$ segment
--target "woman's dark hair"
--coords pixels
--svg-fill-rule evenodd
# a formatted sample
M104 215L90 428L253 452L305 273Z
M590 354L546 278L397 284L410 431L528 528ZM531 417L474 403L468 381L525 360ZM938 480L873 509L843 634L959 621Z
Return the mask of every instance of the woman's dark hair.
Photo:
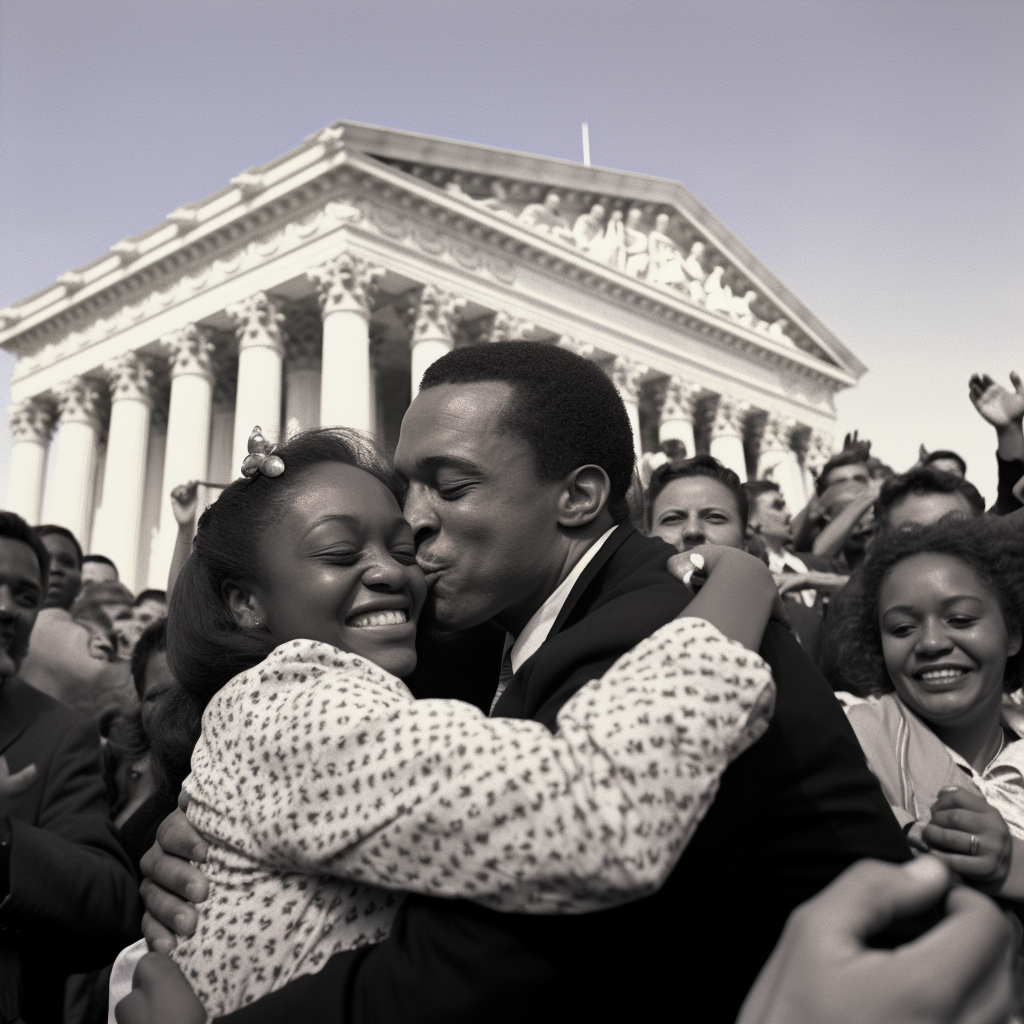
M158 619L151 623L140 636L133 650L130 667L132 678L140 700L144 699L145 677L150 658L153 654L167 650L167 619Z
M43 543L37 529L32 528L19 514L9 511L0 511L0 536L22 542L29 546L35 555L39 565L42 591L45 596L48 583L49 575L50 555L48 550Z
M245 628L238 626L223 596L224 583L255 584L261 580L257 553L261 535L275 526L292 506L295 492L308 470L323 463L340 463L360 468L382 482L401 504L404 493L389 463L369 436L344 428L322 428L302 432L275 450L285 464L284 474L272 478L260 474L233 482L200 517L193 548L175 583L168 612L166 645L169 667L181 690L177 698L163 701L158 718L170 730L169 718L177 713L194 734L188 752L198 737L202 711L211 697L234 676L261 662L277 645L270 633L261 627ZM169 743L161 742L162 756L174 756L165 752Z
M863 695L891 692L894 688L885 667L878 616L878 602L881 588L892 569L906 558L924 552L948 555L970 566L998 598L1008 630L1012 633L1024 630L1024 533L993 516L968 520L956 515L949 515L927 526L909 526L879 533L859 571L848 586L854 587L849 613L837 621L838 663L843 666L843 682ZM1024 654L1024 650L1006 659L1005 688L1010 693L1024 685Z
M646 501L648 530L653 526L653 509L656 498L669 483L676 479L696 477L705 477L718 481L733 494L742 527L746 529L749 513L749 500L738 475L715 458L709 455L698 455L689 459L671 461L660 466L653 473L648 487Z

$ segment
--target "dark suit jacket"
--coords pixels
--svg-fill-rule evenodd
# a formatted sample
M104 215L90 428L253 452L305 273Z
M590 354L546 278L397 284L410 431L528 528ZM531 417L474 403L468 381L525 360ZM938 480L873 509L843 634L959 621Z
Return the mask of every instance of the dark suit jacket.
M28 1024L61 1020L64 978L68 973L89 971L109 964L121 949L139 937L142 910L136 880L107 811L97 728L77 713L13 677L0 683L0 750L13 774L34 762L39 774L31 789L8 803L7 814L11 828L9 894L0 905L0 987L10 991L21 963L21 1015Z
M408 897L388 940L375 948L336 955L320 974L303 978L224 1020L245 1024L298 1020L343 1021L347 1024L437 1024L630 1019L673 1004L695 1021L732 1023L745 994L777 940L788 914L862 856L902 862L910 857L906 842L830 689L789 631L771 622L761 652L772 667L778 691L775 715L766 735L725 772L716 801L663 889L652 897L609 911L563 918L502 915L468 902ZM622 525L583 573L541 649L523 665L495 708L501 715L536 719L554 729L558 710L584 683L602 674L620 655L680 612L689 596L665 569L672 548ZM493 694L496 662L489 661L486 686Z

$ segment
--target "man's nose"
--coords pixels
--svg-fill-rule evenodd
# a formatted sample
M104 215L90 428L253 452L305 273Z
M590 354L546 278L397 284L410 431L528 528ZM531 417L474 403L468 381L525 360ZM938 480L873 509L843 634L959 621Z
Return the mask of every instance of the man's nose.
M0 586L0 619L6 620L12 618L16 615L17 608L12 591L8 585Z
M424 538L439 529L439 521L430 501L428 489L422 485L414 482L408 488L403 511L406 519L412 527L417 545L421 543Z

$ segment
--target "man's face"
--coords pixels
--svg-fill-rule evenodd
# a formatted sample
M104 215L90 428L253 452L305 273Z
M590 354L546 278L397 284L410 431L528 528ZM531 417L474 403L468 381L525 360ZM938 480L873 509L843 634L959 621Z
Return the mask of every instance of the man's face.
M967 518L974 517L974 511L964 496L959 493L930 492L919 494L909 493L890 506L885 524L893 529L909 525L928 525L936 522L951 513Z
M134 618L145 627L158 619L167 617L167 608L165 603L155 598L148 598L134 607L133 614Z
M118 575L116 569L107 563L96 561L88 561L83 563L81 570L81 582L83 586L89 583L102 582L118 582Z
M56 607L69 609L81 587L81 568L77 551L69 539L61 534L52 533L44 536L42 540L50 555L49 583L43 607L49 608Z
M28 649L32 629L43 602L43 590L39 562L33 549L27 543L6 537L0 537L0 680L16 674Z
M538 479L533 456L526 442L499 429L500 414L513 393L506 383L487 383L439 386L420 392L405 415L395 458L396 470L409 484L404 512L416 535L418 561L431 588L427 609L434 621L444 629L465 629L493 618L516 634L557 585L563 567L565 540L558 523L558 499L562 484Z
M781 492L775 491L766 491L755 498L749 521L751 527L765 539L786 542L791 540L791 516Z
M867 465L863 463L855 463L834 468L829 472L823 497L832 505L838 503L843 507L852 499L859 496L870 484L871 478ZM832 515L836 514L839 509L834 509Z

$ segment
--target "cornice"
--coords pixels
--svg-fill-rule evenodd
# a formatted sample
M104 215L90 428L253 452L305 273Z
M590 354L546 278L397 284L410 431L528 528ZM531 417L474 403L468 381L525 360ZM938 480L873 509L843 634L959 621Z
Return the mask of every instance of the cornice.
M179 208L161 226L116 246L116 251L64 276L59 299L43 302L55 289L46 290L14 307L26 314L0 334L0 342L20 356L13 379L20 379L73 353L79 352L201 291L342 227L354 234L376 234L438 258L450 259L462 269L506 285L515 284L517 265L530 265L544 274L563 278L608 300L775 367L816 379L833 390L853 385L856 375L694 304L663 287L652 285L597 262L582 253L456 196L409 173L365 154L346 152L338 130L327 129L275 162L239 175L231 186L200 203Z

